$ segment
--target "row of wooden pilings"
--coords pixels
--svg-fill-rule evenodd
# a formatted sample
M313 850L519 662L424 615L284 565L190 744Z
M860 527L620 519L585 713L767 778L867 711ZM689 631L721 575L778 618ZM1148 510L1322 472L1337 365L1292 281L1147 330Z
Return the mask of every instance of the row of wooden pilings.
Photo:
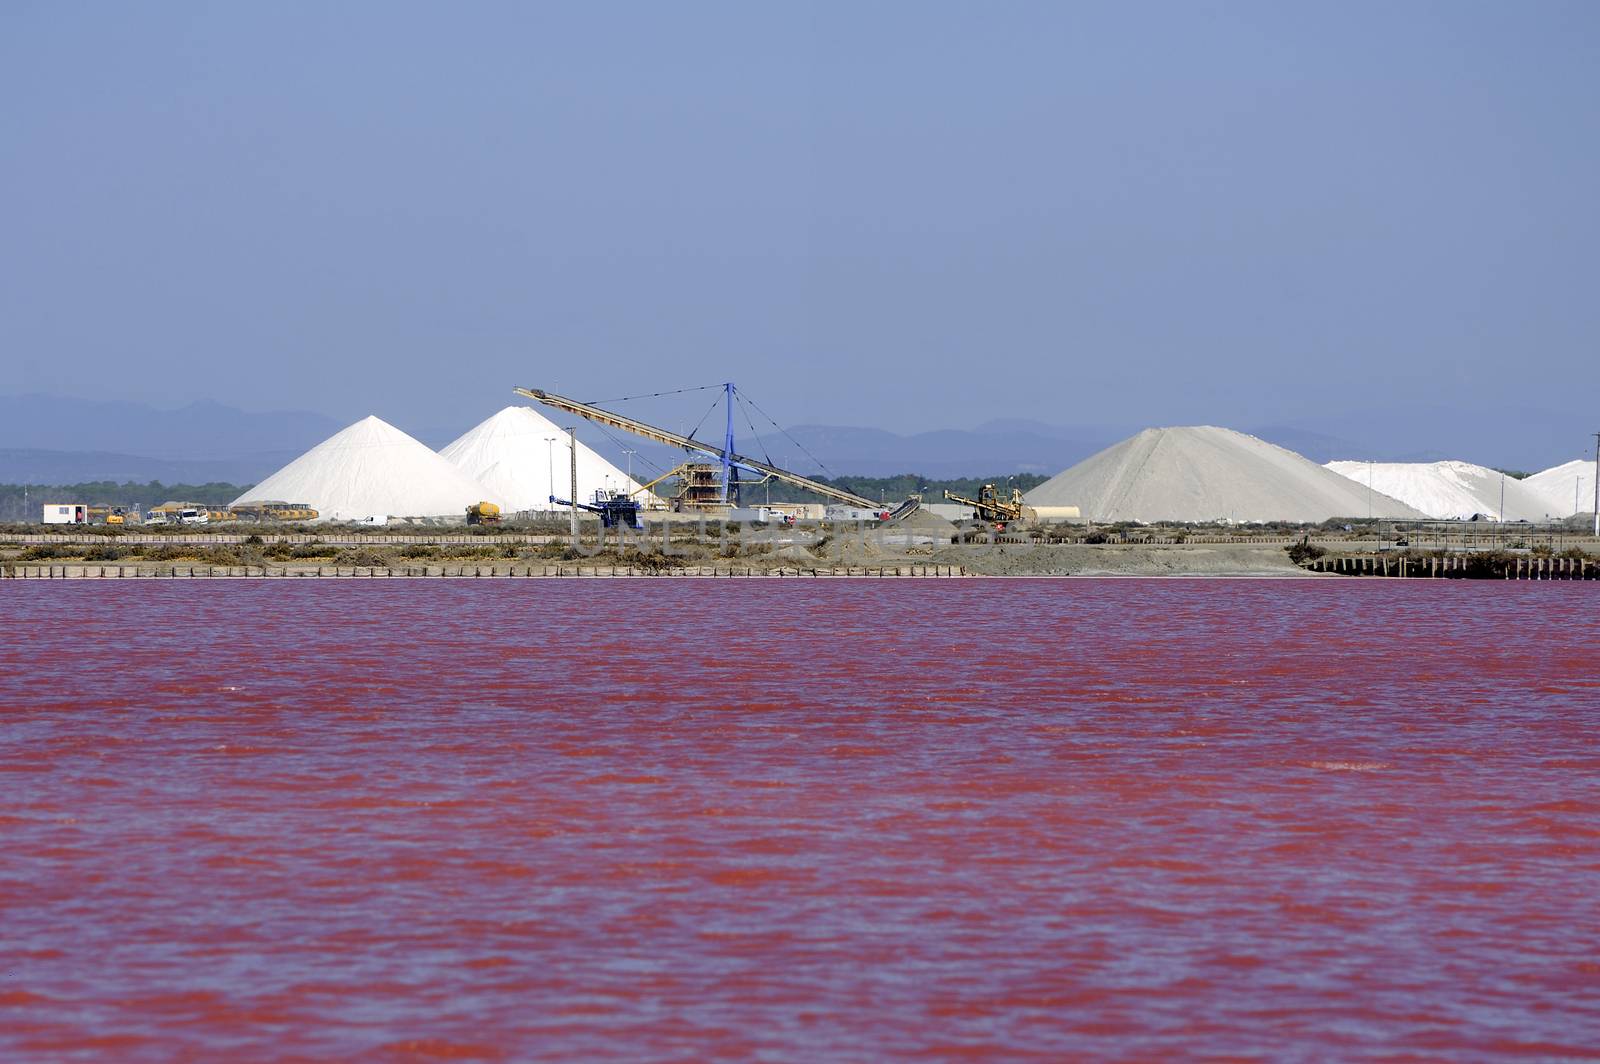
M1590 558L1480 555L1463 554L1422 557L1391 556L1365 554L1359 555L1326 556L1309 562L1306 566L1314 572L1342 575L1383 577L1533 580L1583 580L1600 579L1600 562Z
M7 564L0 568L0 577L23 579L226 579L341 578L345 579L464 578L553 578L594 577L795 578L953 578L967 575L964 567L947 565L909 565L763 569L733 566L694 566L659 569L622 565L514 565L501 567L489 565L362 567L340 566L299 567L180 565L158 566L59 564Z

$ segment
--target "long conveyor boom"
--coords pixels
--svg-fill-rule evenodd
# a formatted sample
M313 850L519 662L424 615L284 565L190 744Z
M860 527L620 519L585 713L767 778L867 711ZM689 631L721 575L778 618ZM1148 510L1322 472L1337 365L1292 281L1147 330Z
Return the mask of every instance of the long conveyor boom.
M880 503L752 458L737 454L725 454L724 449L689 437L587 404L539 389L519 388L514 389L515 393L560 410L580 416L597 423L633 433L666 445L702 452L772 476L783 481L835 500L863 508L880 509Z

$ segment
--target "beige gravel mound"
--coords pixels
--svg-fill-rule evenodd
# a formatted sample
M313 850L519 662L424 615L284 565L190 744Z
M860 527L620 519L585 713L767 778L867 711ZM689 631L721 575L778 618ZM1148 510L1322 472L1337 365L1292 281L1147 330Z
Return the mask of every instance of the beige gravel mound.
M1233 430L1212 426L1149 428L1079 463L1029 492L1026 500L1035 505L1077 505L1090 521L1264 522L1269 521L1319 522L1338 517L1365 517L1370 512L1373 517L1421 519L1422 512L1374 491L1369 502L1368 489L1289 450Z

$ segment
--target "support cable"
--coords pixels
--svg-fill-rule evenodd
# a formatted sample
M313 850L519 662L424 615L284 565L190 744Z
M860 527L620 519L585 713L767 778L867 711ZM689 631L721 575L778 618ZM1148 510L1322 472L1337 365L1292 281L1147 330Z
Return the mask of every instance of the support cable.
M626 441L616 435L603 423L591 421L617 448L619 452L624 452L630 449L624 446ZM642 452L633 449L632 453L639 462L663 474L669 471L653 461Z
M718 406L722 401L723 397L720 394L718 397L702 416L693 429L684 435L691 439L695 439L695 434L712 412L716 410Z
M588 401L588 405L598 406L602 404L636 400L636 399L653 398L716 389L721 389L724 385L718 384L714 385L694 387L608 399Z
M752 421L747 406L747 402L740 393L736 393L736 397L739 401L740 407L740 412L743 416L764 457L769 465L776 465Z
M804 454L830 477L837 477L831 470L799 442L796 438L780 425L763 409L752 400L747 398L746 401L764 417Z

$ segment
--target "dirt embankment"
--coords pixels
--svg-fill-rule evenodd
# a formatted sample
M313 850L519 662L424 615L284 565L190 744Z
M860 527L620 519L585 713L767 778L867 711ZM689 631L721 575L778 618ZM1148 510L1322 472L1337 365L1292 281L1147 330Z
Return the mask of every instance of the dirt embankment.
M1164 545L1160 546L1063 544L1023 545L990 545L954 546L934 552L931 561L943 565L961 565L974 575L1133 576L1228 575L1302 577L1310 575L1293 563L1280 545Z

